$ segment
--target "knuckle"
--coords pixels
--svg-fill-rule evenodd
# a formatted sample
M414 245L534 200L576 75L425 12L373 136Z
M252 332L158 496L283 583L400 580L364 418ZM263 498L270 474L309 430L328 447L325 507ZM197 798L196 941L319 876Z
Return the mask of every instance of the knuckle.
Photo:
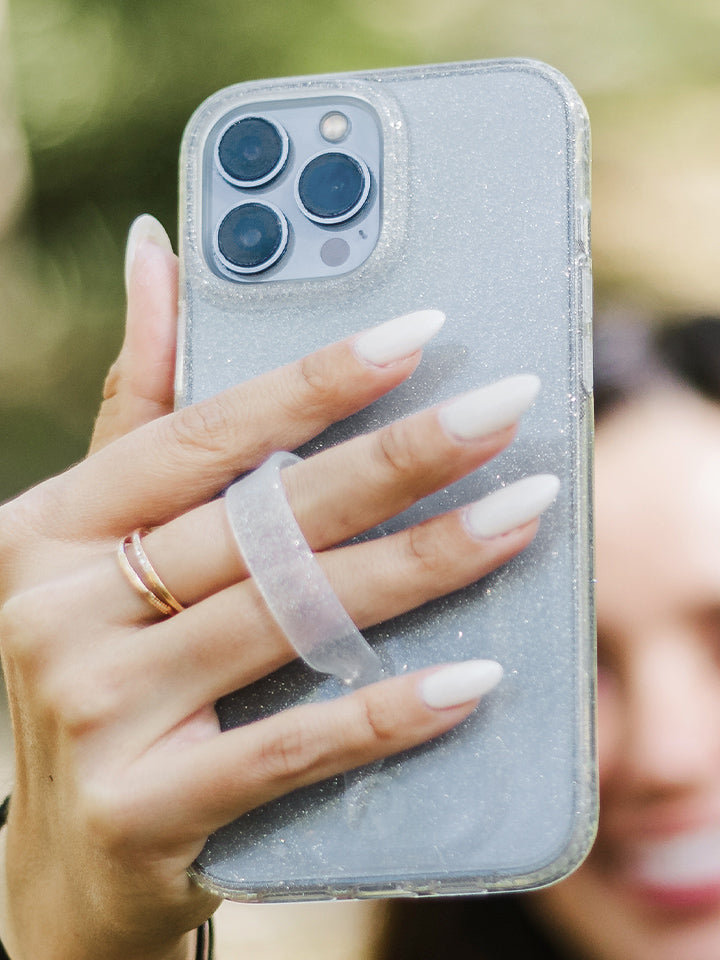
M99 670L90 655L80 671L75 657L68 658L63 644L58 640L57 625L47 613L56 607L54 593L43 586L14 595L0 610L0 648L8 686L13 687L24 697L30 697L37 710L47 719L51 718L56 728L63 728L72 739L77 739L108 724L120 714L127 678L116 668Z
M391 751L397 738L397 713L392 702L387 702L382 695L365 692L356 697L348 698L344 705L341 719L336 723L328 722L326 714L318 714L313 722L305 721L285 731L282 737L275 737L261 746L258 761L259 777L266 782L283 785L284 789L337 771L349 757L354 765L365 762L377 756Z
M7 595L30 584L39 582L45 569L42 560L49 559L48 549L64 538L63 529L66 519L77 514L75 478L75 467L37 485L0 508L0 591Z
M264 776L271 782L293 781L320 764L325 754L323 737L316 731L312 732L300 724L282 733L283 737L275 737L262 745L258 766L264 771Z
M373 698L361 697L358 702L357 711L358 715L354 729L359 733L361 742L370 745L382 745L390 743L394 740L397 732L397 726L394 714L388 709L388 705L383 698Z
M392 481L401 483L410 492L415 483L420 483L423 474L424 458L419 445L413 441L414 433L408 428L406 420L392 422L377 433L376 452L384 474L389 474Z
M74 669L69 670L59 669L50 673L44 685L45 700L57 716L70 739L79 740L109 725L118 717L122 701L116 682L110 675L99 677L96 671L86 670L82 678L78 677L78 671Z
M52 633L46 613L46 605L39 589L32 589L14 595L5 602L0 610L0 646L5 664L16 663L23 665L27 668L37 669L46 658L48 647L52 640Z
M216 455L227 451L228 444L236 432L235 416L229 400L221 394L208 400L203 401L178 411L169 420L174 439L181 450L196 453Z
M403 539L403 558L405 567L409 569L411 575L418 576L423 579L436 576L442 567L440 551L435 537L431 536L429 526L422 524L408 529Z
M296 366L297 376L293 378L290 383L291 394L290 405L305 415L321 411L331 405L337 396L338 388L336 379L321 355L311 354L298 361Z
M90 779L85 779L77 804L84 832L93 839L95 845L111 854L127 849L129 840L136 826L137 815L132 804L128 802L117 788L116 778L96 775Z

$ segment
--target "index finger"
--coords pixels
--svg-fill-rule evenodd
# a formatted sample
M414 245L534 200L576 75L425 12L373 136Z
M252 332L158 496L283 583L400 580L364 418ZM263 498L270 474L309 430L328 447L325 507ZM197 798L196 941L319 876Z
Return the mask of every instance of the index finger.
M257 466L274 450L296 448L332 424L365 407L406 379L419 364L421 347L439 330L445 318L438 311L428 310L399 317L232 388L216 396L147 424L104 449L44 487L41 507L46 519L45 529L51 536L81 538L116 537L138 526L155 526L216 495L239 475Z

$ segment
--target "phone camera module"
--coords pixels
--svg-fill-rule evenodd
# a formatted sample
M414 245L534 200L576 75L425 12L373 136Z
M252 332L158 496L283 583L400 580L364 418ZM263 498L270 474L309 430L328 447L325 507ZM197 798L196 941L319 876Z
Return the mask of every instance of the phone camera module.
M311 158L302 169L297 179L295 189L296 201L307 218L315 222L323 224L337 224L350 219L361 210L369 195L371 179L367 165L360 159L346 152L333 151L319 154Z
M330 96L324 90L316 95L234 103L208 126L202 145L201 242L204 260L216 278L250 287L299 280L340 278L364 264L376 249L383 219L381 203L383 168L382 124L375 110L363 101L341 94Z
M216 235L216 251L223 264L231 271L242 274L253 274L266 270L280 259L286 249L289 233L286 218L278 208L271 204L256 202L247 202L234 207L219 224Z
M246 116L232 122L224 131L217 142L216 161L223 176L232 184L245 188L262 186L276 177L284 167L289 153L289 142L287 134L281 126L268 118L256 116Z

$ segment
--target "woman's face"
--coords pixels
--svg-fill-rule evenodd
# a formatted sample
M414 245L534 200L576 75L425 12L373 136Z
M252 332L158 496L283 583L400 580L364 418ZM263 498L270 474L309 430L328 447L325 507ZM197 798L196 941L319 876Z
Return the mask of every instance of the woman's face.
M678 389L666 388L615 413L599 427L597 438L596 513L601 811L598 840L584 865L569 879L534 896L538 910L555 932L582 956L596 960L718 960L720 956L720 407Z

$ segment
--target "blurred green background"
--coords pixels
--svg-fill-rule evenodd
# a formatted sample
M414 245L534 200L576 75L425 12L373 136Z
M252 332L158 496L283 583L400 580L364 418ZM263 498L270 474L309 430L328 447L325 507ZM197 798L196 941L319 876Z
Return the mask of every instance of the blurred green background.
M175 238L177 152L183 126L198 102L221 86L251 78L501 56L528 56L548 61L568 75L590 107L594 139L594 248L599 299L630 302L649 312L720 310L720 4L715 0L593 0L539 4L536 0L383 0L269 0L229 3L218 0L8 0L0 1L0 500L83 456L106 369L120 345L123 309L122 262L127 226L140 211L158 215Z

